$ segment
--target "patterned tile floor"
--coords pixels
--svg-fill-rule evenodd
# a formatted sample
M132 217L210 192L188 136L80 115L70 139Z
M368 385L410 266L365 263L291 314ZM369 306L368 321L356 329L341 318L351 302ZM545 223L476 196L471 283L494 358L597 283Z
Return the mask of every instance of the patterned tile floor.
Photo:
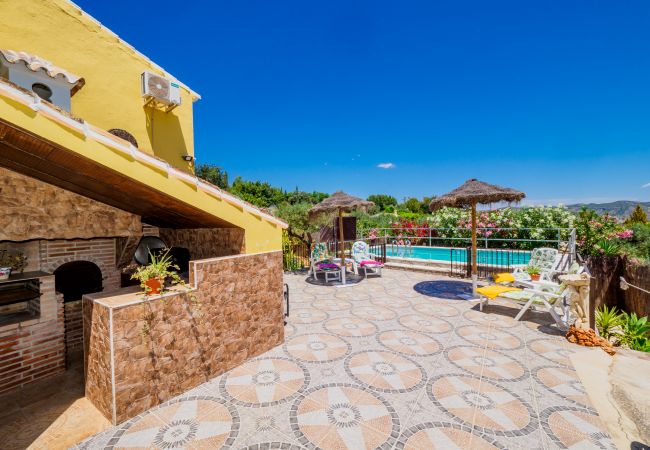
M383 278L369 279L354 287L340 288L312 286L304 283L304 276L286 275L291 291L291 313L283 345L191 391L80 444L79 448L170 448L327 449L395 448L400 449L552 449L556 448L603 449L615 448L569 361L568 354L584 350L565 341L541 313L529 312L521 323L512 320L517 310L492 302L485 312L478 312L475 303L426 297L413 290L414 284L432 278L422 274L385 270Z

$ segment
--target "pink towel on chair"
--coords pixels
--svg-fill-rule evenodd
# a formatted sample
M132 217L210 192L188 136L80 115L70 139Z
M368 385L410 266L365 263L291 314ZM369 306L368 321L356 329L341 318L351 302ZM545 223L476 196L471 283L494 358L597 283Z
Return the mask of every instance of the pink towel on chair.
M361 261L360 264L361 267L365 266L376 265L384 265L380 262L371 260L364 260L366 261Z

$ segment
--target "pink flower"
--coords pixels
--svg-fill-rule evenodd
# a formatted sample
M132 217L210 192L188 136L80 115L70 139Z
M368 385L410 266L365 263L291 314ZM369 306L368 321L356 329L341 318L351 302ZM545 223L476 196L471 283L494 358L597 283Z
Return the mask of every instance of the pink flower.
M620 238L621 239L628 239L632 237L633 237L633 230L627 229L626 230L616 233L616 237Z

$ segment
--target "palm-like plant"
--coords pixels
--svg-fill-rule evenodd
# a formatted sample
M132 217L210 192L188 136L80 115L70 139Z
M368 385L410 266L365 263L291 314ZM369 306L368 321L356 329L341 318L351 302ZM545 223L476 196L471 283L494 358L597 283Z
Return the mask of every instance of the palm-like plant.
M621 335L623 331L622 329L625 322L625 315L614 307L609 308L605 305L604 305L596 311L596 326L601 336L608 340L613 337L617 337Z
M643 317L639 318L635 313L628 314L624 313L623 333L621 341L632 349L642 351L650 351L650 322L648 322L648 317Z

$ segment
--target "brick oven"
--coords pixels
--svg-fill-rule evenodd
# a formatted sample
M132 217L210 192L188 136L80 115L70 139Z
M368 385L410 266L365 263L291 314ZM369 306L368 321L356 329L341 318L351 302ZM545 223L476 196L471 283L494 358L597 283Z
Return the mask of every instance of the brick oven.
M130 213L10 170L0 167L0 248L27 256L27 266L22 274L14 273L6 283L0 283L0 393L10 390L65 370L67 357L81 357L83 346L82 296L97 292L109 292L121 288L130 277L122 275L122 267L131 263L134 251L141 236L159 236L170 246L179 246L189 249L193 259L238 254L244 249L244 231L238 228L174 229L143 224L139 215Z
M81 353L83 343L81 297L88 293L120 288L120 271L116 265L116 241L120 236L137 237L143 231L139 217L23 175L0 168L0 208L4 212L0 221L0 248L22 253L28 258L23 274L15 273L6 282L0 283L0 393L65 370L66 355Z

